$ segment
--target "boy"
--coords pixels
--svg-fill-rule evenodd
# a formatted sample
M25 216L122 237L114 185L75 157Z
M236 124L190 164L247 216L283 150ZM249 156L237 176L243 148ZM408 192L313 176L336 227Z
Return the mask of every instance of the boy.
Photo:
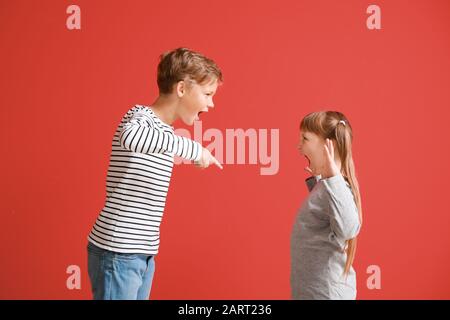
M149 299L155 265L154 256L158 253L159 241L159 229L164 210L173 164L174 155L193 161L197 167L205 168L212 164L222 167L209 151L196 142L174 134L172 123L179 118L187 125L192 125L202 112L206 112L214 106L212 99L222 79L222 73L214 62L200 54L185 48L179 48L161 56L157 76L159 96L151 106L136 105L125 114L114 135L107 178L107 200L88 237L88 270L94 299Z

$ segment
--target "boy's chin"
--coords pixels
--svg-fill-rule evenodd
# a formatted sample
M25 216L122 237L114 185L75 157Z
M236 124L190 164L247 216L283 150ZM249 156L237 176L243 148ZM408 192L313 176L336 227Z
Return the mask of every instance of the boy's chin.
M194 118L190 118L186 119L183 118L181 119L184 124L188 126L192 126L194 123L196 119L195 120L195 116Z

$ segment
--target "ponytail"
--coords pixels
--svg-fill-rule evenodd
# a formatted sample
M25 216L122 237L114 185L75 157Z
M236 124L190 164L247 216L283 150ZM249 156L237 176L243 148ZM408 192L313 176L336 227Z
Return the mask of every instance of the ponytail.
M341 120L336 124L335 135L339 156L341 160L341 173L344 177L349 182L358 211L360 223L362 225L362 212L361 199L359 189L359 185L356 177L355 168L352 156L352 137L351 128L347 120ZM347 255L347 259L344 271L344 273L347 277L355 257L357 242L357 237L355 237L346 241L346 247L344 250Z

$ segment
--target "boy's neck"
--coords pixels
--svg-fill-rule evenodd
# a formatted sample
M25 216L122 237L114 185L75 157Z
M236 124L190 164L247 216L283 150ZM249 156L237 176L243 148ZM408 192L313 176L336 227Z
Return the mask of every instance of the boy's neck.
M151 106L152 111L156 114L157 117L159 118L165 123L171 126L178 118L177 109L178 105L178 101L170 95L160 95Z

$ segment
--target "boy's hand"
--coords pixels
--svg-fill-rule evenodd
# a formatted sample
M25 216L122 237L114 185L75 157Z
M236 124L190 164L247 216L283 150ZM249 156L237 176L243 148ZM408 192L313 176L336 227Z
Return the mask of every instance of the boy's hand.
M198 161L194 162L195 165L200 168L206 168L210 166L208 165L214 164L220 168L221 169L223 169L222 165L220 163L216 158L212 156L209 150L203 147L201 159Z

